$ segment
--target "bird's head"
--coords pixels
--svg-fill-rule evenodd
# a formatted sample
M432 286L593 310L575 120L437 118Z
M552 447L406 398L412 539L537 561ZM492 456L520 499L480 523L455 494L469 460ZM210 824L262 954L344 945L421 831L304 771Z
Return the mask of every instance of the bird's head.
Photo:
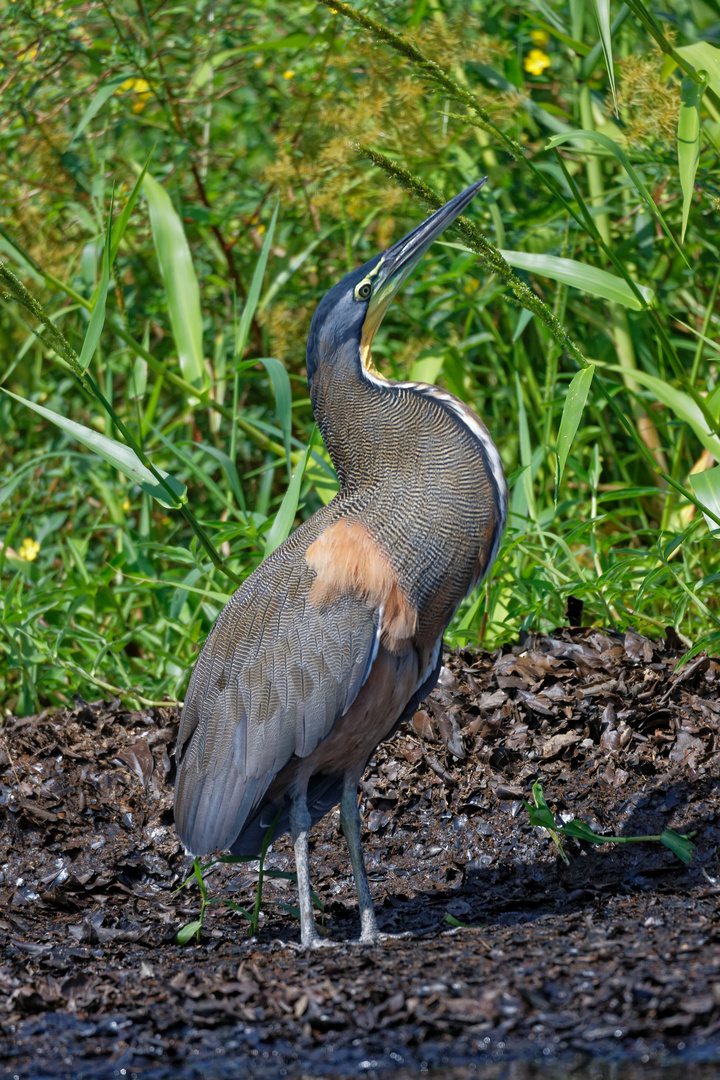
M371 356L371 343L392 300L432 243L462 212L486 181L486 177L470 186L445 204L397 243L347 275L323 297L312 319L307 350L307 372L310 385L319 362L332 363L334 359L357 359L359 353L361 368L367 376L378 378Z

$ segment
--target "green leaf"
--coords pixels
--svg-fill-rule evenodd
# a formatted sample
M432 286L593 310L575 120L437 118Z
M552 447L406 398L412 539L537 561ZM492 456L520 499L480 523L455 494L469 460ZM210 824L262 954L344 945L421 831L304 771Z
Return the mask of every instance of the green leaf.
M258 303L263 279L274 234L278 214L279 202L276 203L259 257L256 264L244 307L235 336L234 353L236 361L241 359L246 345L251 325Z
M267 41L257 42L251 45L229 48L218 52L202 63L193 76L189 84L191 88L200 89L207 83L212 73L218 69L230 59L240 55L255 52L277 52L285 50L298 51L305 48L313 40L310 34L297 33L283 37L274 37Z
M315 447L306 467L305 476L311 482L323 505L327 505L335 496L339 489L339 482L330 458L325 446L321 444Z
M613 140L603 133L595 131L578 129L573 131L552 136L548 142L547 149L555 148L565 142L583 140L597 143L616 157L629 176L649 211L655 217L683 260L687 265L687 259L675 240L660 211L648 190L631 164L624 150Z
M176 943L180 945L186 944L194 936L199 934L202 927L202 920L195 920L185 925L176 933L175 938Z
M113 265L121 242L127 227L129 219L138 197L154 152L153 147L142 169L119 217L113 228L110 250L110 264Z
M292 402L290 380L284 365L274 357L258 358L258 362L264 366L270 377L275 398L278 419L282 432L288 470L289 474L291 467L291 459L290 454L292 417L291 412Z
M652 391L657 400L663 403L680 419L689 425L701 443L716 460L720 460L720 437L711 433L700 409L688 394L670 385L665 381L647 373L640 369L633 369L632 376L634 380ZM618 365L605 365L611 370L620 372L624 370Z
M594 844L602 844L611 842L616 838L610 837L605 837L597 834L588 823L575 819L564 824L561 830L565 836L581 839Z
M447 911L445 911L444 922L454 928L467 928L474 929L473 925L461 921Z
M700 106L705 85L699 85L689 77L685 77L682 82L681 103L678 120L678 167L683 196L681 236L681 244L684 240L694 191L694 183L700 156Z
M637 297L627 282L613 274L572 259L540 254L503 250L500 253L511 266L541 275L574 287L586 293L619 303L634 310L643 310L644 305ZM653 290L645 286L635 285L647 304L652 303L655 295Z
M695 845L688 836L683 836L671 830L664 830L660 837L661 842L666 846L680 859L685 863L690 863Z
M713 92L720 98L720 49L707 42L697 42L697 43L676 48L676 53L693 66L698 73L705 73L709 84Z
M431 385L435 384L442 370L445 359L444 355L430 355L417 359L410 370L409 381L424 383Z
M268 533L265 546L264 557L268 556L286 539L290 532L295 518L299 501L301 487L307 463L310 456L318 428L315 428L308 444L294 471L286 492L272 526Z
M575 437L592 382L595 369L595 365L591 365L576 373L569 385L559 427L556 452L555 502L557 502L559 487L569 451Z
M552 7L543 0L529 0L532 4L557 31L567 36L569 32L557 13Z
M87 371L99 341L105 320L107 294L109 286L111 265L110 261L112 222L112 204L111 206L102 258L102 272L92 312L78 361L83 373Z
M204 443L199 446L204 452L208 454L219 462L224 472L239 508L245 511L246 505L242 488L236 466L229 456L217 448L206 443Z
M106 102L116 91L120 85L128 80L129 76L126 73L112 77L104 82L86 109L71 138L69 148L74 144L90 122Z
M23 404L54 424L95 453L136 483L163 506L172 508L187 502L187 490L184 484L163 470L157 469L177 496L177 503L173 504L168 499L168 493L140 460L130 447L26 399L14 394L3 388L3 392L15 400Z
M699 500L720 518L720 465L705 471L691 474L689 478L695 493ZM718 529L717 523L703 513L706 522L711 532Z
M524 470L513 494L511 513L521 518L523 505L533 520L537 521L535 496L533 482L532 453L528 420L520 378L516 370L516 395L518 414L520 461Z
M612 53L612 42L610 20L609 0L593 0L593 7L597 22L603 52L610 83L614 112L618 112L615 80Z
M207 390L207 374L204 361L202 337L202 320L199 289L188 244L181 221L166 190L147 172L142 182L148 203L153 239L165 287L170 322L183 378L202 396Z

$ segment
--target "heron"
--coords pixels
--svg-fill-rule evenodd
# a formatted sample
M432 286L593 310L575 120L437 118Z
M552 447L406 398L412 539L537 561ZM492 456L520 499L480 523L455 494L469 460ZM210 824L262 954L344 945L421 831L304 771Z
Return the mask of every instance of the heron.
M499 453L484 423L464 402L438 386L386 379L375 369L370 346L389 304L434 240L462 213L485 182L484 177L454 197L394 245L343 277L321 300L312 318L307 347L307 377L314 416L338 477L339 493L306 521L247 577L221 612L196 662L180 719L176 756L175 817L178 833L188 851L197 856L220 850L255 858L271 825L274 839L290 831L296 860L302 948L323 944L313 918L308 839L311 826L338 804L358 897L361 944L380 940L362 852L358 784L376 747L391 736L435 687L442 667L443 634L463 599L489 571L498 550L507 516L507 486Z

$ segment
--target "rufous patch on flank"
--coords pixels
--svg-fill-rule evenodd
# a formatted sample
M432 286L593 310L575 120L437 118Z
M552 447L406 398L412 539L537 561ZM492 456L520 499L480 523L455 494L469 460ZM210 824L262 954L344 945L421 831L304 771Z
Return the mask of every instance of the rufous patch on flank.
M309 601L317 605L346 591L365 596L372 606L384 607L382 622L381 640L388 649L395 650L414 636L417 625L418 612L401 590L389 561L365 526L357 520L341 520L326 528L306 551L306 563L317 574L309 594Z

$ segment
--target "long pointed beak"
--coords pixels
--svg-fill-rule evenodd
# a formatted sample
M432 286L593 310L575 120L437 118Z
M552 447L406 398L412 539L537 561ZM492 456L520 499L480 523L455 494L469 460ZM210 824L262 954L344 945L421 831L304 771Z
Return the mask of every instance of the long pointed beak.
M442 233L464 210L488 179L484 177L470 186L450 200L406 236L384 252L377 270L372 294L363 327L362 340L363 355L369 356L369 348L382 319L392 300L430 246Z

